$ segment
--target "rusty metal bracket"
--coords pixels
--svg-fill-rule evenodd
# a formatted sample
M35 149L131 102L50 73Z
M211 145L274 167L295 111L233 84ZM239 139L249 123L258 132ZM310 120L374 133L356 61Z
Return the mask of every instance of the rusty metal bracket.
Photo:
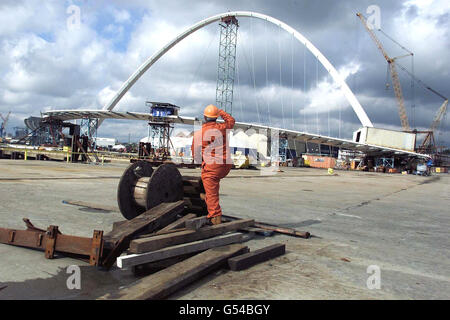
M37 247L41 247L42 245L43 234L41 233L36 233L36 245Z
M35 227L27 218L23 219L27 227L27 230L21 230L0 228L0 243L43 250L46 258L50 259L54 258L55 253L69 254L73 254L84 260L88 259L91 265L98 266L102 264L103 246L104 246L103 231L95 230L92 238L74 236L62 234L59 230L58 226L51 225L45 230Z
M12 244L14 242L16 231L14 230L10 230L9 233L8 243Z
M24 218L21 220L23 220L27 228L27 230L32 231L45 232L47 231L39 228L37 228L35 227L28 218Z
M91 250L90 259L89 261L90 265L99 265L99 263L103 253L103 247L104 243L103 236L103 231L98 230L94 230L92 241L92 245Z
M47 230L47 239L45 249L45 257L48 259L53 259L55 250L57 234L58 234L58 226L55 226L51 225Z

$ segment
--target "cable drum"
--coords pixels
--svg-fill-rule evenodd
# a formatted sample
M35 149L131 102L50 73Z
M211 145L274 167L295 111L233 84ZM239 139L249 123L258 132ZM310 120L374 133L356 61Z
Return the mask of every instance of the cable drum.
M118 205L120 210L122 214L126 219L130 220L142 213L147 209L135 202L132 195L133 195L136 183L141 177L150 177L153 172L153 168L148 162L144 161L139 161L132 164L126 169L121 178L119 182L117 194Z
M148 161L137 161L129 166L125 171L120 180L117 193L118 205L122 214L126 219L130 220L163 202L175 202L183 199L183 182L181 174L175 165L171 163L162 164L154 170Z
M152 208L163 202L175 202L183 199L183 183L181 174L175 165L170 163L160 165L149 178L147 186L147 191L146 204L147 210Z

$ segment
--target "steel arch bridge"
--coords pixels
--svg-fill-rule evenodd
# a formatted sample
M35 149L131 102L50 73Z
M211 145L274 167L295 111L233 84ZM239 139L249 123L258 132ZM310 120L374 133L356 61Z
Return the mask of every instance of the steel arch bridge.
M178 43L193 33L202 28L223 18L232 16L237 17L247 17L260 19L271 23L283 29L287 32L291 34L311 52L318 60L332 77L334 81L338 84L348 102L349 102L361 123L364 127L373 127L372 123L365 111L357 99L344 80L334 67L324 55L305 37L300 33L285 23L277 19L267 15L259 13L247 11L235 11L215 15L198 22L181 33L145 61L123 84L113 97L103 108L103 110L112 111L117 104L128 91L147 70L166 53ZM102 120L99 121L99 126Z

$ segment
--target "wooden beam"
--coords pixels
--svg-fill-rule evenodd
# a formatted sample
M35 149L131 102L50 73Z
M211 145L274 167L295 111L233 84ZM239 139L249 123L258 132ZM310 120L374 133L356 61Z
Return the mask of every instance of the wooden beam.
M179 229L175 229L163 231L159 231L157 232L140 234L135 237L135 239L148 238L154 236L165 234L173 233L178 232L185 231L188 229L184 228L177 228Z
M113 265L117 258L123 251L127 249L132 238L141 232L153 232L156 230L166 226L175 220L178 214L180 214L184 209L184 201L178 201L171 203L162 203L155 207L132 219L127 221L106 235L104 236L105 242L105 249L110 250L103 262L103 266L108 269Z
M288 228L280 227L275 225L267 224L269 223L255 221L253 225L253 227L254 227L271 231L279 233L297 237L305 238L307 239L311 237L311 234L308 232L300 231L292 228ZM222 215L222 221L238 221L242 219L234 216Z
M192 253L188 254L174 257L168 259L162 260L157 261L134 266L131 269L134 275L138 277L146 276L147 275L152 274L180 262L189 258L197 254L198 253Z
M177 220L165 227L153 233L143 234L138 235L136 238L145 238L158 235L188 230L185 227L185 222L190 219L197 217L197 215L193 213L190 213L181 218Z
M243 237L242 233L236 233L228 234L202 240L181 244L142 254L133 254L125 256L121 256L117 258L117 266L120 268L125 268L141 264L162 260L190 253L202 251L215 247L227 245L234 243L241 242Z
M231 231L233 231L253 225L254 220L246 219L248 220L239 220L205 227L196 231L190 230L183 231L167 234L133 240L130 244L130 252L135 253L143 253L160 249L166 247L188 242L190 242L208 238Z
M194 218L186 221L185 225L186 229L192 230L196 230L200 229L203 225L207 224L209 221L206 216L202 216L200 217Z
M229 268L234 271L238 271L241 270L246 269L258 263L260 263L279 256L285 254L285 244L275 244L270 246L263 248L235 257L229 259L228 262Z
M193 213L189 213L165 227L156 232L155 234L162 234L168 231L176 229L185 227L185 223L187 220L195 218L197 215Z
M171 223L175 220L177 215L183 211L184 207L183 200L171 203L162 203L155 207L130 220L127 220L122 223L116 228L104 236L106 243L116 241L125 236L135 235L137 233L141 231L146 231L151 232L164 227Z
M109 294L100 298L101 299L140 300L157 299L164 299L178 290L216 270L226 266L228 259L234 256L248 252L248 248L240 244L233 244L231 245L213 248L173 265L154 274L143 278L139 280L127 287L114 293Z
M113 222L113 225L112 230L118 229L119 228L126 223L127 223L128 220L123 220L119 221Z

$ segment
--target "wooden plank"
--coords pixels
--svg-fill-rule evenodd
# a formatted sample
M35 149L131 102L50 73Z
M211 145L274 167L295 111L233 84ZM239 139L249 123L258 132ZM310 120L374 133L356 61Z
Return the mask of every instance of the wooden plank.
M201 215L206 215L208 214L206 205L204 206L197 206L186 204L186 209L190 211L191 212L193 212L200 216Z
M209 222L209 220L206 216L202 216L200 217L194 218L186 221L185 224L186 229L193 230L197 230Z
M192 230L181 231L168 234L159 235L151 237L138 239L131 241L130 246L130 252L135 253L143 253L160 249L166 247L188 242L190 242L208 238L250 226L255 222L249 219L247 220L239 220L205 227L196 231Z
M183 185L184 187L189 186L191 186L198 190L200 192L204 192L204 187L202 182L201 177L189 177L183 176Z
M187 220L195 218L197 215L193 213L189 213L165 227L156 232L156 234L161 234L174 229L183 228L185 225L185 223Z
M183 255L170 258L169 259L161 260L154 262L133 266L131 269L134 275L138 277L146 276L147 275L152 274L180 262L189 258L197 254L198 253L191 253L189 254Z
M155 233L150 233L140 234L133 238L136 238L134 239L148 238L153 236L157 236L157 235L173 233L178 232L185 231L188 229L184 228L177 228L179 229L175 229L163 231L153 232Z
M200 198L200 194L197 194L199 195L193 197L193 196L188 197L185 195L183 199L188 207L194 206L198 206L203 207L201 206L206 206L206 205L205 201Z
M157 232L142 234L139 235L135 238L145 238L158 235L188 230L184 227L186 220L191 219L197 217L197 215L192 213L191 213L175 221L164 228L157 231Z
M285 254L285 244L275 244L270 246L256 250L252 252L235 257L229 259L228 262L229 268L234 271L238 271L241 270L246 269L258 263L260 263L279 256Z
M141 264L162 260L190 253L202 251L215 247L227 245L234 243L241 242L243 237L242 233L236 233L224 235L211 238L178 245L142 254L133 254L125 256L121 256L117 258L117 266L120 268L125 268Z
M119 221L113 222L113 225L112 230L114 230L121 227L121 226L125 224L128 220L123 220Z
M292 236L299 237L307 239L311 237L311 234L308 232L301 231L291 228L286 228L277 226L262 222L255 221L254 225L252 226L259 228L275 232ZM225 215L222 216L222 221L236 221L241 219L241 218Z
M199 189L195 188L197 187L189 186L183 186L183 190L184 194L191 194L195 195L200 193Z
M119 226L104 236L106 242L116 241L125 236L134 235L140 231L154 232L154 231L164 227L173 222L176 218L184 209L184 201L178 201L171 203L162 203L155 207L130 220L127 220Z
M152 232L166 226L175 220L178 214L180 214L184 209L184 201L178 201L171 203L162 203L155 207L132 219L127 221L120 226L120 228L113 229L111 232L104 236L105 242L105 247L108 251L102 265L108 269L113 265L117 258L123 251L127 249L132 238L141 232L147 231Z
M212 272L225 266L228 259L236 255L248 252L248 248L240 244L233 244L231 245L213 248L171 266L152 275L142 278L129 286L117 292L108 294L99 299L141 300L154 299L164 299L178 290Z
M239 231L247 232L252 233L263 236L267 237L268 236L272 236L274 235L274 231L272 230L267 230L259 228L252 227L248 227L246 228L240 229Z

